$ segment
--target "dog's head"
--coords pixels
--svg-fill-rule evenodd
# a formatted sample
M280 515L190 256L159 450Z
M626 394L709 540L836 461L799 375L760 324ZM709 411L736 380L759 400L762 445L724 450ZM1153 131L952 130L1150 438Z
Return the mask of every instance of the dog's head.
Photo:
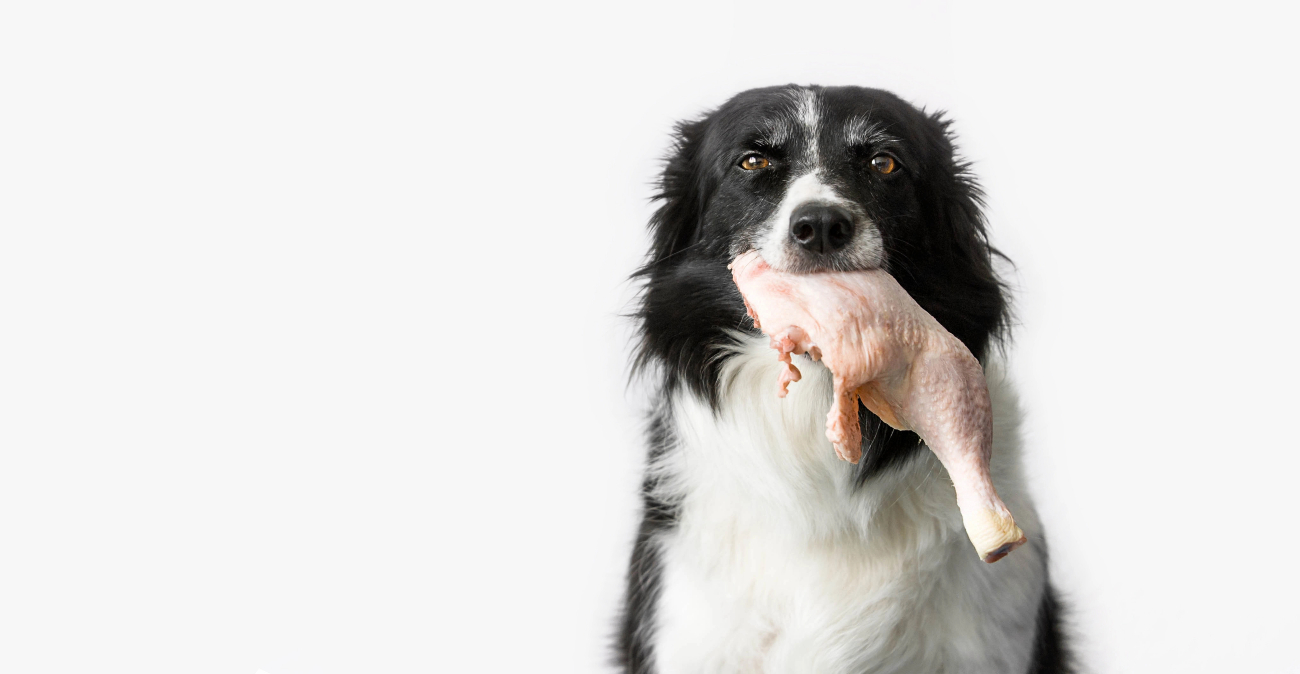
M978 189L955 153L946 122L938 114L927 114L885 91L853 87L802 87L794 85L744 91L699 120L679 124L675 148L664 169L659 197L663 202L653 218L651 258L640 273L648 279L642 310L646 358L658 355L692 382L708 385L708 371L697 377L686 369L703 364L709 341L696 343L710 327L722 332L740 326L744 308L725 268L733 257L757 248L770 265L796 273L884 268L928 311L982 359L989 344L1007 324L1007 308L1003 288L996 276L980 210Z

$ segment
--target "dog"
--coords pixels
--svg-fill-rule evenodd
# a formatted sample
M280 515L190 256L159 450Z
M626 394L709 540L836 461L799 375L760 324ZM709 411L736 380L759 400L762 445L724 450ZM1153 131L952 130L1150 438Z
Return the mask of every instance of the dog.
M640 336L632 370L654 383L641 523L634 544L616 642L616 664L627 674L780 673L1062 673L1074 671L1061 626L1061 605L1049 581L1044 536L1021 472L1017 401L1000 364L1010 321L1008 291L994 267L1001 254L990 245L981 209L982 195L968 165L956 155L949 122L880 89L791 85L745 91L697 120L680 123L660 181L647 261L633 276L642 283L636 314ZM775 395L780 362L752 321L727 268L731 259L755 249L775 268L795 273L882 268L984 364L995 416L992 472L998 490L1030 542L995 565L980 561L966 537L947 473L915 433L897 431L862 407L863 457L857 466L837 459L823 430L832 390L829 370L805 356L795 357L803 377L783 400Z

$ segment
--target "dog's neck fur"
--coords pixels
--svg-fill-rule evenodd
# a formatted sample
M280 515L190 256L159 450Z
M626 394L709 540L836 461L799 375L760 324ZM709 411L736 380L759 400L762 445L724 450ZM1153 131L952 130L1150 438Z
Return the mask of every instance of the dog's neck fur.
M921 451L859 483L853 466L837 460L823 432L831 387L829 371L810 361L799 364L805 375L784 400L775 397L778 363L763 337L745 336L722 363L717 407L685 387L676 390L664 411L668 442L651 461L649 477L654 499L674 506L677 524L658 533L653 540L663 564L651 648L659 672L1025 672L1045 574L1040 529L1020 473L1017 404L1001 372L988 373L996 417L992 470L998 489L1032 542L993 566L981 562L965 537L949 477L932 453Z

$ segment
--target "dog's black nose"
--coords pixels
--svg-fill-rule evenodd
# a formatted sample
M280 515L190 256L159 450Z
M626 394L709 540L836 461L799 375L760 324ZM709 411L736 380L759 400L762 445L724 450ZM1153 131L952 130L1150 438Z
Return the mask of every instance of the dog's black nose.
M846 209L832 205L811 203L799 207L791 214L790 229L791 237L803 248L816 253L829 253L843 248L853 237L853 217Z

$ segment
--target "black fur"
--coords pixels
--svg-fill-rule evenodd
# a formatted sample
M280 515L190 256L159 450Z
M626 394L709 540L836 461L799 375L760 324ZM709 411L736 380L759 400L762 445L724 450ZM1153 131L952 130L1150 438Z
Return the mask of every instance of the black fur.
M1036 632L1032 659L1028 674L1072 674L1077 671L1063 633L1063 623L1061 602L1050 582L1045 588L1036 620Z
M674 506L653 496L655 486L652 478L647 478L643 486L643 517L633 549L616 646L616 662L626 674L653 674L648 630L654 625L654 605L659 591L661 571L659 550L655 544L655 536L675 525L677 516ZM648 431L651 460L670 448L672 440L668 424L668 414L662 410L652 417Z
M641 339L633 370L654 375L662 400L684 387L717 408L724 385L719 376L735 331L755 333L727 267L732 258L755 245L756 226L768 220L807 149L798 137L770 143L763 134L772 119L791 116L793 86L747 90L698 120L680 123L658 187L659 206L650 223L652 242L647 261L634 275L644 283L638 313ZM1002 255L989 245L981 209L981 193L966 164L957 158L947 122L941 114L927 114L885 91L853 87L817 88L827 122L817 143L825 176L879 229L885 250L884 266L908 293L981 360L1005 336L1011 318L1005 289L994 270L994 259ZM647 674L652 670L647 634L654 624L653 605L659 586L659 559L654 537L675 525L674 508L651 497L653 484L646 482L644 516L633 554L618 645L618 662L628 673ZM923 445L915 433L895 431L862 407L864 453L855 478L860 488L869 488L871 478L914 457ZM1033 673L1066 672L1057 623L1057 603L1049 591L1041 612ZM870 144L850 145L837 135L850 116L869 118L878 134ZM897 157L903 170L889 176L875 175L865 168L868 157L883 150ZM671 445L665 408L651 421L651 453L663 452ZM751 149L773 157L773 168L750 172L737 170L738 159Z
M645 283L639 313L642 337L635 370L657 369L666 395L683 385L716 405L719 389L720 354L731 341L728 330L754 330L725 265L751 244L744 229L770 215L785 176L778 172L764 177L767 184L742 183L735 178L735 156L755 143L755 128L789 104L789 86L746 91L699 120L678 124L674 148L665 165L657 197L661 205L651 219L652 244L647 263L634 275ZM901 156L905 169L888 185L871 185L851 168L861 159L851 153L831 158L846 191L858 198L881 231L888 254L886 266L913 298L982 360L991 344L1003 336L1011 318L1003 287L994 270L992 257L1001 255L989 245L981 212L981 193L964 163L956 158L947 123L940 114L926 114L885 91L852 87L816 88L833 116L867 115L886 132L908 142L888 148ZM919 444L913 433L910 437L898 446Z

